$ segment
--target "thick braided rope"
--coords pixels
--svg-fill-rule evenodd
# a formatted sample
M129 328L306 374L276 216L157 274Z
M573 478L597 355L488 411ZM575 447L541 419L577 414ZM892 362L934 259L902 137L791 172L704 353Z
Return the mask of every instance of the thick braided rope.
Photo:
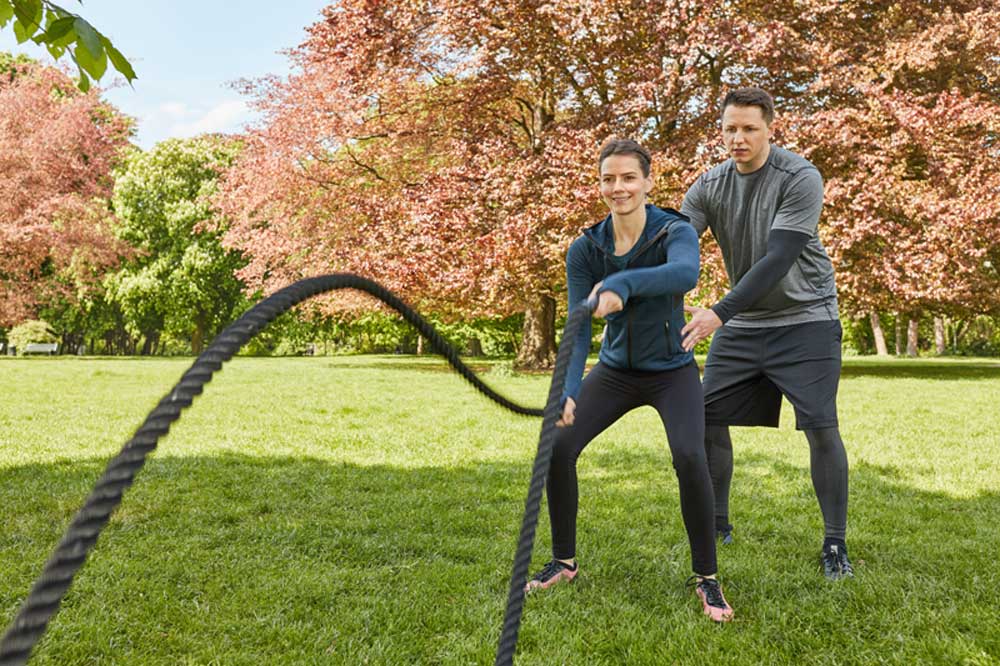
M332 274L303 280L281 290L258 304L219 334L149 415L133 437L110 463L67 530L0 642L0 666L20 666L26 663L34 646L40 639L110 516L161 437L169 431L170 426L201 392L214 373L246 343L276 317L308 298L334 289L351 288L367 292L401 313L459 373L490 399L519 414L541 416L542 410L521 406L498 394L480 380L460 361L456 352L426 321L393 294L375 282L350 274Z
M506 610L495 661L495 666L507 666L512 664L517 642L525 594L524 589L534 543L541 498L551 458L556 431L556 423L560 416L561 397L569 364L573 343L581 327L589 324L592 306L589 302L586 307L579 307L572 310L565 326L557 357L544 414L539 443L535 459L511 577Z

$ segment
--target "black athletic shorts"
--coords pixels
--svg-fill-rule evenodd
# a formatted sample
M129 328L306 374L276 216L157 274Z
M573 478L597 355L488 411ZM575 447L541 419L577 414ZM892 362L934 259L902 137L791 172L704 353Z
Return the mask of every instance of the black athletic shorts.
M802 430L838 426L836 399L840 375L842 330L839 319L768 328L746 328L723 326L715 332L707 358L703 379L706 424L714 425L759 426L778 427L783 394L793 406L796 416L796 428Z

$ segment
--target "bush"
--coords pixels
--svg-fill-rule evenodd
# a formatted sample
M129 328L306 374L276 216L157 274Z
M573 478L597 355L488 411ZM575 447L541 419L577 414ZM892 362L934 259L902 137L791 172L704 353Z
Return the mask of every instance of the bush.
M59 339L51 329L48 323L38 320L29 320L11 329L7 336L9 345L16 348L20 354L23 354L27 345L31 343L47 343L58 342Z

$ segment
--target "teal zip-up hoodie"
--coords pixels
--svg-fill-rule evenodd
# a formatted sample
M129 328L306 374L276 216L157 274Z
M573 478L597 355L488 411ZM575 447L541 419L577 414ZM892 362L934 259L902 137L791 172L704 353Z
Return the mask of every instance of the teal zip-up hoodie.
M600 362L612 368L661 371L682 367L693 361L693 353L683 351L679 334L684 325L683 295L695 287L699 273L700 261L697 235L685 216L673 209L662 209L646 203L646 224L625 269L618 269L610 258L614 253L614 230L611 216L584 230L583 235L572 243L567 254L567 283L570 310L583 306L594 285L603 280L601 291L613 291L623 300L623 310L609 315L599 357ZM577 398L590 345L591 328L583 327L575 342L562 398Z

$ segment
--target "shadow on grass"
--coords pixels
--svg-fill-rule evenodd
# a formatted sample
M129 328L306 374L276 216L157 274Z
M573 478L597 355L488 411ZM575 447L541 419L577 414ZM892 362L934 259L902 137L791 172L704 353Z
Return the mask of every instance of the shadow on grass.
M36 664L81 663L492 663L530 464L482 463L461 468L362 466L316 460L222 455L215 457L156 457L148 463L102 536L32 662ZM733 505L738 544L719 552L722 572L740 621L721 633L700 618L682 583L689 570L689 554L678 507L676 485L666 452L592 450L581 458L580 554L583 573L575 587L528 600L517 663L703 663L707 654L713 663L960 663L1000 653L1000 640L981 613L1000 604L994 555L1000 547L996 523L1000 502L997 492L963 499L910 487L905 468L884 469L858 463L852 471L852 526L850 542L859 578L831 587L816 573L821 524L806 470L767 456L738 456ZM0 621L6 626L63 530L103 468L104 460L0 469L0 500L5 512L0 543ZM544 505L534 563L545 560L549 542Z

